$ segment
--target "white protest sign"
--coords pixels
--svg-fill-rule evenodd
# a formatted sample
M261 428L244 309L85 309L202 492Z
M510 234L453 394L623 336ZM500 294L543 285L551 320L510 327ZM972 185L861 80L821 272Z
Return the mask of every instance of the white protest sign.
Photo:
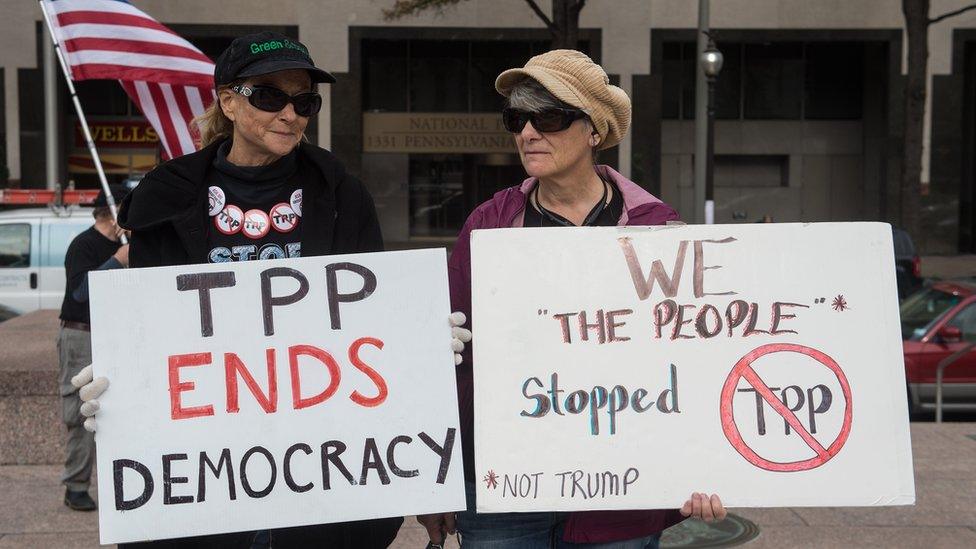
M96 436L101 543L111 543L459 510L465 507L453 355L450 348L449 307L445 253L441 249L143 269L100 271L90 274L94 375L108 377L112 385L102 397Z
M478 512L677 508L694 492L718 493L727 506L901 505L915 502L891 229L880 223L806 224L484 230L472 234L476 478Z

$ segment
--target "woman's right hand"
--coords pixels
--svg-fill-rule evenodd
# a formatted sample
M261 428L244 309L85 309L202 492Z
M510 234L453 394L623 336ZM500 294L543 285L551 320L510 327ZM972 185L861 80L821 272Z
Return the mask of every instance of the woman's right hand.
M419 523L425 527L432 545L444 547L447 535L454 535L456 531L456 520L455 513L452 512L448 513L437 513L426 515L419 515L416 517Z
M71 380L72 385L79 389L79 395L83 403L80 409L83 416L85 415L84 428L91 432L96 432L96 424L95 415L99 408L99 401L97 400L109 386L109 380L103 376L93 380L93 372L92 365L89 365L84 368L75 376Z

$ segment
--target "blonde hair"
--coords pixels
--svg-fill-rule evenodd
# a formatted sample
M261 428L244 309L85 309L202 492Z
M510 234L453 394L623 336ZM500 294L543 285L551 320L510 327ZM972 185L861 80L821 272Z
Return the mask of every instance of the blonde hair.
M215 142L232 137L234 127L233 123L224 113L220 104L219 92L225 89L229 89L236 84L232 83L217 88L214 100L205 112L191 121L191 128L195 129L199 134L200 142L200 147L205 147Z

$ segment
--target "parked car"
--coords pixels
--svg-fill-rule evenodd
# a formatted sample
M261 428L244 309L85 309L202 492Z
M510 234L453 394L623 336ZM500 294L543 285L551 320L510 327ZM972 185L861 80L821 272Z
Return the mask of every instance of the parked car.
M921 274L921 262L910 235L904 230L892 227L896 272L896 277L899 299L904 299L922 287L923 281Z
M937 282L911 296L900 306L904 356L910 411L914 413L935 410L936 372L939 362L976 340L976 279ZM943 410L976 410L976 347L943 371Z
M8 308L19 315L39 309L59 309L63 298L65 283L64 257L68 246L75 236L94 224L91 207L72 207L68 208L25 208L0 212L0 306Z

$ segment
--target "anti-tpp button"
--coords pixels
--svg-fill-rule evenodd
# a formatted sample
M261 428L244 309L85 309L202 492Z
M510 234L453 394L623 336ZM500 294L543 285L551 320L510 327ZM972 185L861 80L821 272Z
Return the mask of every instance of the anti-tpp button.
M279 232L284 233L288 233L295 229L298 223L298 215L290 205L282 202L274 206L270 211L271 223L274 228Z
M302 216L302 189L296 189L292 194L290 198L290 204L292 209L298 216Z
M232 235L241 231L244 219L244 213L240 208L234 205L228 205L219 213L215 216L214 221L216 228L222 233L226 235Z
M226 196L223 190L217 186L210 186L208 194L208 200L209 216L213 217L218 215L223 210L226 203Z
M248 210L244 215L243 230L243 234L252 239L259 239L265 237L270 230L270 218L264 211L257 209Z

